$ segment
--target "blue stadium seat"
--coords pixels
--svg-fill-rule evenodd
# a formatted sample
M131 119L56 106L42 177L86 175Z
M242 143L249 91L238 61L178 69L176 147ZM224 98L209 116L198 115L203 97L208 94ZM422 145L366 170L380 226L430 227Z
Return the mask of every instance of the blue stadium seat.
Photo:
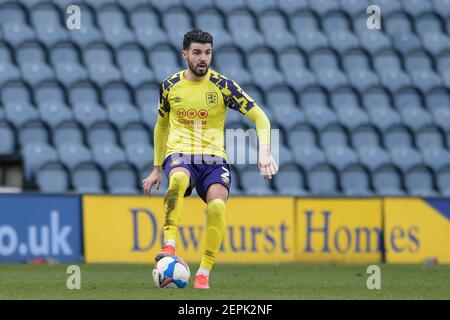
M134 168L129 164L125 162L114 165L109 169L106 175L106 186L109 193L114 194L135 194L139 193L137 186L137 174Z
M420 50L422 47L421 39L414 34L396 34L391 38L392 40L392 45L394 49L395 49L402 54L405 55L415 50Z
M140 120L140 114L138 109L129 104L121 103L116 103L112 104L108 104L107 109L109 121L114 124L120 131L129 124L141 121Z
M442 88L436 88L427 93L425 98L426 102L426 108L431 112L435 109L440 107L444 107L450 105L450 96L449 96L446 88L444 87L440 87Z
M121 148L116 145L110 144L101 144L99 145L94 145L92 151L93 157L95 161L105 172L109 172L109 171L113 165L126 161L126 157L124 152Z
M32 8L31 12L31 21L33 26L36 31L38 40L43 43L46 47L50 47L54 45L59 42L66 41L69 39L66 29L62 26L62 21L59 10L51 4L46 3L42 3Z
M409 195L423 197L433 197L437 196L436 192L433 187L434 183L433 174L427 167L422 165L418 165L405 172L404 176L405 188Z
M412 107L417 108L422 108L422 98L420 93L416 88L410 87L405 87L395 93L394 98L394 104L397 110L402 111L403 109L407 109Z
M315 0L317 1L312 0L308 0L309 8L315 13L319 16L324 16L330 12L338 10L339 6L337 0Z
M364 50L360 49L351 49L346 52L342 56L342 62L344 70L348 73L349 72L353 70L358 70L362 69L365 70L369 70L370 68L369 56L368 55Z
M360 42L361 47L370 53L375 54L383 50L390 49L391 47L391 40L383 33L377 30L369 30L365 25L361 30L363 31L357 31ZM368 16L365 15L363 20L364 24Z
M70 30L69 35L72 41L81 48L84 48L91 44L96 43L102 41L102 36L95 24L95 19L90 7L85 4L81 3L79 6L82 13L80 19L80 29L76 29Z
M338 187L338 178L336 173L334 169L330 166L326 164L319 164L307 171L307 178L310 194L312 196L336 196L340 194Z
M132 105L132 98L131 94L132 90L124 83L119 81L117 82L111 82L107 84L103 87L101 91L102 101L105 106L109 106L113 104L121 104Z
M295 14L289 13L289 17L290 27L298 37L301 32L306 31L319 31L320 29L318 20L314 14L309 10L301 10Z
M407 126L414 132L418 130L423 127L432 123L432 119L431 117L424 109L416 107L410 107L408 108L404 108L401 112L403 123Z
M369 89L362 94L362 99L363 105L366 110L369 110L373 108L382 108L391 107L390 94L384 88L380 87L374 87Z
M331 33L337 31L351 31L350 22L344 12L340 11L333 11L328 14L322 17L321 18L321 22L323 31L327 33Z
M383 133L384 146L389 150L394 149L401 146L404 147L413 147L413 139L411 131L407 127L403 125L393 125L386 128Z
M311 68L315 73L321 70L328 70L332 69L336 70L339 69L338 62L338 58L334 52L330 49L326 48L321 48L310 53L309 58L309 64Z
M152 8L147 6L145 7L140 7L131 13L130 18L130 22L135 34L136 39L137 43L147 49L151 48L155 46L164 44L168 43L168 39L166 34L161 28L159 24L159 20L158 15Z
M329 109L325 107L319 106L308 106L305 111L307 123L311 124L318 130L320 130L328 125L336 123L337 119L335 113Z
M80 145L84 145L84 133L83 129L80 124L75 121L68 121L64 122L53 128L52 135L53 144L57 147L65 144Z
M262 89L267 90L275 86L284 84L284 79L282 75L278 70L275 65L275 58L271 52L267 49L263 48L259 48L254 51L248 56L248 65L252 75L254 83L262 88Z
M397 12L387 17L384 22L384 28L386 32L389 36L394 36L398 34L409 34L414 33L412 27L412 23L410 19L406 13L404 12ZM382 12L383 16L384 12Z
M97 12L97 21L106 43L115 48L117 48L127 43L134 42L134 35L132 31L128 28L124 14L120 8L114 5L109 5L101 8L101 10Z
M417 152L413 147L399 145L399 146L391 148L389 151L391 158L392 163L405 172L409 170L414 167L422 164L422 158L419 152Z
M28 104L13 103L5 105L5 111L6 119L18 129L19 128L26 123L39 118L39 115L36 109Z
M389 155L385 150L378 146L372 145L374 146L363 146L357 149L360 162L362 164L370 170L372 171L381 166L385 165L390 164L391 161Z
M443 28L440 20L438 16L432 13L428 13L420 16L415 19L415 27L416 33L420 35L421 37L426 34L429 34L431 37L431 34L440 34L443 32Z
M227 15L228 15L232 12L237 9L242 9L247 8L247 5L246 0L230 0L226 2L224 2L220 0L215 0L215 6L222 11Z
M196 20L196 27L202 30L207 30L213 36L214 42L214 48L220 51L222 47L233 45L233 41L231 36L228 32L225 26L224 18L220 12L215 9L211 8L202 10L195 14ZM196 1L194 2L186 2L191 4L199 4L201 3ZM206 1L212 1L208 0Z
M279 1L278 3L278 7L283 13L287 15L291 15L295 16L299 11L303 11L309 8L307 1L308 0L285 0L283 1Z
M280 106L286 106L294 108L298 108L296 100L295 93L287 87L283 86L278 86L271 89L266 95L266 103L270 108L274 110Z
M155 78L158 83L162 83L162 81L173 74L177 72L181 69L179 65L178 56L170 46L165 45L161 46L158 46L152 49L149 58L149 64L154 72Z
M56 161L52 161L44 164L39 169L36 174L36 183L38 187L40 192L47 193L66 193L69 189L70 182L69 179L69 175L67 171L61 163Z
M421 36L423 47L435 57L446 51L450 50L450 40L446 34L440 33L426 33Z
M271 10L277 10L278 3L277 2L279 1L273 0L247 0L247 6L256 16L264 14L264 12Z
M80 164L75 168L71 172L71 176L72 182L75 192L85 194L100 194L104 192L103 185L103 174L100 167L93 162L85 162Z
M38 120L34 120L25 123L19 128L18 133L18 141L21 147L31 144L37 144L41 145L45 144L46 145L50 143L50 134L48 128L42 121Z
M331 101L331 105L333 109L338 110L339 108L344 106L359 107L359 97L357 93L350 87L343 87L330 94Z
M253 169L248 169L241 173L241 182L243 189L247 195L260 196L267 196L275 194L272 189L268 180L264 180L263 176L260 174L259 170Z
M116 0L85 0L85 2L91 6L96 10L98 10L103 7L109 5L115 4L116 2Z
M349 84L359 92L363 92L374 86L380 85L379 84L379 80L378 75L368 69L358 69L360 70L349 71L347 75Z
M84 55L84 61L87 66L90 78L93 82L99 86L102 86L109 82L121 80L121 75L118 69L113 65L112 60L112 54L107 46L101 43L96 43L86 47L83 53Z
M438 147L431 147L431 146L421 151L423 160L423 163L431 168L436 172L449 165L450 165L450 153L448 150Z
M11 52L7 44L0 41L0 86L7 82L20 79L20 73L19 71L12 61Z
M295 165L294 162L295 164L294 158L290 149L283 145L283 143L279 143L275 141L272 141L272 153L274 154L274 158L280 168L282 166ZM278 151L277 153L274 144L277 143L278 145Z
M415 143L419 150L424 150L429 147L440 148L444 148L445 146L444 138L443 134L440 129L433 125L426 125L414 131L415 133Z
M304 173L294 166L285 166L280 168L279 172L273 177L273 182L276 189L279 195L292 196L304 196L308 194L306 190L305 180Z
M16 144L16 140L14 128L6 121L4 120L0 120L0 156L4 156L13 155L15 152Z
M150 136L151 132L143 123L139 121L140 122L134 122L130 123L124 127L120 131L120 139L121 145L126 146L134 144L138 144L151 145L151 140Z
M339 178L343 193L347 196L370 196L374 194L370 189L370 176L368 171L362 166L358 164L354 164L346 167L342 169L339 173L340 178Z
M408 14L412 17L415 18L420 15L425 13L432 12L433 10L433 6L431 1L409 0L402 0L402 9Z
M4 39L11 45L15 47L21 43L28 41L34 40L35 36L34 32L27 23L26 18L27 15L23 8L17 3L11 2L2 5L0 9L0 24L3 30Z
M372 0L370 4L376 5L380 7L382 14L388 16L396 12L398 12L402 10L401 4L399 1L395 0Z
M199 11L203 9L214 8L215 6L214 0L200 0L196 1L191 1L183 2L184 7L185 7L190 10L190 12L194 15L198 13Z
M153 72L146 66L145 61L144 55L140 48L136 45L132 44L133 45L126 45L122 47L116 52L116 56L117 62L120 67L124 80L131 86L134 88L145 82L150 82L154 80Z
M351 133L351 137L352 145L355 149L359 149L366 146L372 146L379 147L381 144L381 139L379 131L373 126L369 124L365 125L362 125L355 128L353 130Z
M400 124L401 120L400 115L392 109L388 107L375 106L368 110L371 123L381 131L383 131L388 128L394 125Z
M338 30L336 31L332 31L328 34L328 38L331 49L332 48L341 54L349 50L354 49L359 47L359 39L352 32L344 30Z
M105 110L97 104L85 103L87 104L77 104L73 106L73 114L75 119L86 129L92 126L93 124L107 120L107 114Z
M333 124L323 128L320 132L319 139L320 145L323 149L327 149L331 147L338 146L348 146L348 137L347 133L343 127L337 124Z
M445 131L448 131L450 128L450 108L447 106L442 106L444 107L438 107L433 110L433 112L432 110L434 123Z
M135 10L141 9L148 8L148 0L117 0L117 2L119 5L120 6L129 12Z
M12 81L5 83L0 92L1 96L1 101L5 107L12 104L24 106L25 105L29 106L32 104L31 101L30 87L23 82L19 81Z
M315 87L309 87L304 90L300 93L300 104L301 108L306 109L310 107L316 107L316 106L328 108L327 94L326 91L322 88L318 86L313 86Z
M315 146L317 145L317 141L315 129L311 126L306 124L301 124L291 129L287 137L288 139L288 143L292 150L295 146L306 145L310 145Z
M67 42L63 42L56 45L51 49L50 54L50 60L53 67L56 75L56 79L62 83L67 87L69 87L79 81L88 80L88 75L86 71L80 62L77 50L73 43Z
M337 115L339 123L349 130L353 130L355 128L364 124L369 124L369 118L366 112L363 111L359 108L355 106L349 105L344 106L337 108Z
M259 18L259 24L265 38L267 45L272 49L280 53L291 47L295 42L296 40L294 36L287 28L287 24L282 15L279 11L275 10L270 11L266 12Z
M74 170L78 166L83 163L93 161L93 158L90 149L89 149L83 145L79 144L72 144L66 143L64 144L57 145L57 150L59 159L63 165L67 167L70 170Z
M218 66L217 71L234 80L238 83L242 85L247 83L251 83L251 77L249 73L244 65L244 60L241 53L237 47L233 46L225 46L220 49L215 55L214 62L215 60Z
M154 154L153 149L150 145L140 144L131 144L125 146L125 149L128 162L135 166L137 169L141 171L148 166L153 164Z
M434 11L436 13L440 15L442 17L440 18L446 19L450 14L450 7L448 4L447 0L432 0Z
M33 89L35 101L38 106L44 105L55 104L61 104L65 105L65 93L63 89L58 82L54 81L47 81L39 84Z
M292 150L293 155L296 163L298 165L306 172L316 165L325 162L325 154L319 149L316 146L303 144L304 145L295 145Z
M44 50L39 43L35 42L25 42L20 45L16 50L17 58L23 79L27 81L32 87L40 82L47 80L54 80L54 72L47 64L45 60L45 54Z
M181 0L169 0L163 1L153 0L149 0L150 5L155 8L160 12L163 13L167 11L169 9L174 7L178 7L182 5L183 1Z
M305 117L301 110L289 105L284 105L282 104L278 106L273 106L273 116L276 122L280 125L283 130L288 131L292 129L296 125L305 122Z
M47 144L29 144L24 146L21 150L23 156L24 164L24 175L25 181L35 181L35 175L40 166L47 162L52 161L56 161L58 157L56 152L53 147Z
M436 181L437 187L442 196L446 197L450 197L450 166L446 166L448 167L443 168L436 173Z
M73 120L72 110L63 104L53 103L47 103L42 105L38 106L40 117L48 126L52 128L57 126L64 122Z
M321 48L326 47L329 45L327 36L321 32L317 30L310 30L306 29L304 30L298 31L297 36L297 44L300 48L306 52L310 53L315 50Z
M379 195L384 196L400 196L404 195L402 184L402 175L400 171L396 167L392 165L384 165L374 170L372 174L372 181L375 192Z
M325 152L328 163L332 165L339 170L343 170L347 166L358 163L358 157L356 153L352 149L345 145L336 145L334 146L329 146Z
M340 0L339 2L339 6L341 10L351 16L357 16L366 13L367 8L370 4L365 0Z
M118 139L116 130L110 122L106 121L107 122L97 122L92 125L87 132L87 139L89 146L93 147L101 145L118 145Z
M190 13L182 7L175 7L168 10L163 14L162 19L162 24L164 28L168 35L169 41L171 45L177 48L181 46L183 39L183 35L188 31L193 29L193 22L191 19ZM176 21L176 23L173 22Z

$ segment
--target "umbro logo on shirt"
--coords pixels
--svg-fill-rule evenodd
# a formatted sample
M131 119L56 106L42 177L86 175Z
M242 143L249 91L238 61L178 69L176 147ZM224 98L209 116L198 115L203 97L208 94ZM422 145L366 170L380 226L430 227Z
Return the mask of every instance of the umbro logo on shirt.
M173 98L173 101L176 103L178 103L182 101L182 98L177 96Z

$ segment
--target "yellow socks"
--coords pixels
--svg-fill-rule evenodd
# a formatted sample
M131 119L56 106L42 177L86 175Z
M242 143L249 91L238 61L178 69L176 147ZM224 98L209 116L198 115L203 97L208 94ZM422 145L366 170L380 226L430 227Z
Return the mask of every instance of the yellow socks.
M225 212L226 206L224 201L220 199L214 199L209 202L207 206L207 228L205 236L205 245L200 265L200 269L206 270L210 271L211 270L215 260L215 257L219 249L224 236L225 230Z
M164 242L171 240L175 243L178 228L180 221L181 213L183 202L185 192L189 185L189 176L183 172L177 171L170 176L169 186L166 192L164 199L164 210L165 214L164 233Z

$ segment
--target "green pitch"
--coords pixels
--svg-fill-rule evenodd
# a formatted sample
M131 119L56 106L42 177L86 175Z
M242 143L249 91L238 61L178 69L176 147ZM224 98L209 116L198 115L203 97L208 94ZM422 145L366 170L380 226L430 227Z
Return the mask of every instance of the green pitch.
M159 289L154 286L151 275L152 265L130 265L80 264L81 274L81 290L69 290L66 286L67 278L71 275L66 273L67 265L0 265L0 299L183 299L227 299L231 300L242 299L417 299L450 299L450 265L425 266L421 265L381 265L381 290L368 290L366 286L367 279L370 275L366 273L367 265L295 264L269 265L217 265L211 275L210 283L212 290L192 290L193 274L188 289ZM190 269L195 270L192 264Z

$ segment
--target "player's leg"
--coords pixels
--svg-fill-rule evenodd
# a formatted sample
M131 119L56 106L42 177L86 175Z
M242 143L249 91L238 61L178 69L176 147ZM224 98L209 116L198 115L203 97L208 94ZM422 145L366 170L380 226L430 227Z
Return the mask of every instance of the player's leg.
M207 224L205 236L205 241L200 266L195 278L194 285L195 288L209 288L209 273L213 267L216 256L220 248L225 232L225 219L226 203L229 193L228 189L220 183L215 183L209 186L206 194L207 210Z
M184 196L190 182L190 171L183 167L176 167L171 170L169 174L169 185L164 198L164 211L165 215L164 230L164 243L160 253L155 257L156 262L165 256L174 255L175 253L177 231L178 229L183 203Z

